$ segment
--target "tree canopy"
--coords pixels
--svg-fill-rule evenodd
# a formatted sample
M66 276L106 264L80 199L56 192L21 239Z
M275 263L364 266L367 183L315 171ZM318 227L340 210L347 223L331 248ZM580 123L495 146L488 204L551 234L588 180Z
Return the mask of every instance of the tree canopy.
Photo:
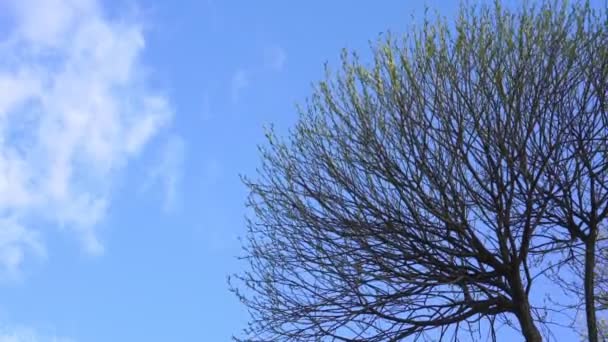
M608 218L608 30L607 9L595 10L586 2L543 1L504 9L497 0L493 6L462 6L454 23L437 17L428 18L404 37L387 36L373 45L373 62L365 64L355 53L344 52L340 70L320 82L303 108L295 128L284 138L269 129L267 144L261 147L262 165L257 176L244 179L250 191L248 203L253 212L244 248L249 270L237 276L232 288L251 312L251 322L241 338L248 341L396 341L404 339L478 339L483 331L496 340L498 326L506 324L520 331L527 341L539 341L550 334L550 312L555 308L532 297L542 297L544 289L534 284L545 278L567 289L578 286L586 320L586 336L592 341L598 340L595 268L599 231Z

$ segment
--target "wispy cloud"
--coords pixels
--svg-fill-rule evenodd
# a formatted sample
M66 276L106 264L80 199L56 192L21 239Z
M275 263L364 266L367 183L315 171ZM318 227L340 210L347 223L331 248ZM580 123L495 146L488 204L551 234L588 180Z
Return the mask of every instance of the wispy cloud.
M239 102L238 101L242 92L242 91L250 85L250 81L248 72L243 69L239 69L234 72L231 81L231 98L233 103Z
M0 328L0 342L75 342L73 339L51 335L42 334L34 330L35 329L21 327L11 328L3 327L5 328Z
M46 252L41 240L39 233L27 228L15 219L8 217L6 218L0 218L0 279L9 279L14 280L20 276L20 266L24 260L26 249L39 256L45 256Z
M183 173L183 165L185 160L186 146L184 139L177 135L171 135L166 141L161 151L160 158L154 167L151 168L148 181L146 185L147 191L152 187L157 189L161 189L163 194L163 211L168 212L174 211L179 203L180 186Z
M286 64L287 60L287 53L282 47L278 46L270 46L265 49L264 54L264 59L266 67L278 72L283 70Z
M41 227L60 227L76 233L86 251L97 255L104 250L95 230L96 225L103 219L110 205L112 176L124 169L130 159L137 156L150 139L171 119L172 111L167 99L149 90L141 76L140 56L145 44L142 27L128 18L109 19L96 0L9 0L8 8L15 20L7 39L0 42L0 160L0 264L5 270L16 270L28 250L41 254L44 248L39 232L27 224L33 220L46 222Z

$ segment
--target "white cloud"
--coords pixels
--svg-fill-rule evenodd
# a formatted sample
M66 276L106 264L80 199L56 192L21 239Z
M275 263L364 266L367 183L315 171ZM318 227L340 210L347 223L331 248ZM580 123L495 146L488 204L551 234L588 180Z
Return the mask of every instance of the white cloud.
M156 165L151 169L145 189L146 190L152 186L163 190L163 211L170 212L174 210L178 204L179 200L180 187L183 171L183 167L186 150L186 146L184 140L179 136L175 135L171 135L166 141L161 151L160 159Z
M236 103L239 99L241 92L250 85L249 75L245 70L239 69L233 74L231 82L231 98L233 103Z
M0 278L13 279L19 277L19 267L23 261L25 251L28 250L40 256L46 255L45 249L37 232L27 229L18 222L10 218L0 218Z
M273 46L265 48L264 55L265 65L273 70L278 72L283 70L286 64L287 60L287 53L282 47L278 46Z
M0 42L0 162L0 270L11 272L17 270L27 252L45 253L40 235L47 233L42 227L58 227L76 233L86 251L97 255L104 250L94 227L104 218L110 205L112 176L124 169L130 159L137 156L149 140L171 120L172 110L166 98L150 91L141 76L139 59L145 44L142 28L138 23L125 18L114 20L105 16L97 0L9 0L9 7L16 22L6 39ZM44 223L36 225L38 232L33 229L32 221Z
M0 342L75 342L73 339L51 335L44 335L32 329L28 328L19 327L17 328L4 328L0 329Z

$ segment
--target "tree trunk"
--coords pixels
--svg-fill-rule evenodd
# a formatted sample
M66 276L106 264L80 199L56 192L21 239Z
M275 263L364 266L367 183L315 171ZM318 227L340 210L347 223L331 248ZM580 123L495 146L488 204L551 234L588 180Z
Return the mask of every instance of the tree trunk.
M591 342L598 342L598 332L596 315L594 286L595 284L595 265L596 261L595 250L596 238L593 232L586 243L584 273L584 284L585 306L587 325L587 330L588 340Z
M542 342L542 337L539 331L534 322L529 304L524 298L518 307L516 315L521 326L522 333L525 338L527 342Z
M522 334L527 342L540 342L543 340L539 330L536 326L533 317L527 294L524 289L518 269L514 267L513 274L513 293L512 293L515 306L515 314L519 321Z

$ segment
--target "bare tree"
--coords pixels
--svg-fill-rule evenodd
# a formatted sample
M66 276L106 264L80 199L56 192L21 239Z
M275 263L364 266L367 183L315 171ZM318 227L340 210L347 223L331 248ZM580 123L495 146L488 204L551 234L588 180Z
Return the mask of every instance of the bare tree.
M547 159L551 166L543 177L546 181L545 185L540 187L540 195L544 194L551 202L543 218L545 228L542 237L549 236L552 241L550 251L560 251L566 258L576 274L583 280L582 289L575 279L569 282L573 293L579 293L583 303L587 326L587 338L593 342L598 341L598 321L596 314L598 307L598 297L594 290L599 284L596 279L598 252L601 228L605 226L608 215L608 34L608 21L606 17L606 8L599 12L592 11L588 2L570 14L573 21L578 21L576 32L582 32L585 38L576 42L578 58L574 65L580 77L578 81L572 84L572 96L556 100L562 102L566 107L564 116L561 120L567 124L561 131L564 138L559 140L560 145L556 152ZM558 77L570 77L565 72Z
M251 192L248 203L255 216L250 222L245 250L250 269L239 276L233 289L249 309L253 318L242 339L250 341L395 341L410 337L417 339L458 339L462 333L478 339L482 331L495 341L497 323L518 328L527 341L541 341L550 308L535 304L531 297L534 281L565 265L582 262L589 338L597 341L593 287L593 273L597 226L607 217L606 146L608 126L605 101L608 55L605 12L594 12L587 3L568 4L544 0L539 6L525 5L514 11L502 8L497 1L493 7L462 7L457 21L453 25L442 20L427 21L402 40L388 38L374 47L374 63L367 68L355 55L344 53L341 71L320 83L288 138L283 140L269 130L267 146L261 148L263 164L256 179L245 181Z
M600 228L600 231L598 235L598 242L596 259L595 278L595 286L596 308L598 312L597 323L598 336L600 341L608 341L608 318L606 315L606 311L608 311L608 249L606 236L608 232L606 230L606 226ZM576 283L570 283L573 289L569 292L577 293L579 298L584 298L584 293ZM588 334L588 331L584 331L581 335L586 338ZM578 269L584 269L583 265L579 262Z

